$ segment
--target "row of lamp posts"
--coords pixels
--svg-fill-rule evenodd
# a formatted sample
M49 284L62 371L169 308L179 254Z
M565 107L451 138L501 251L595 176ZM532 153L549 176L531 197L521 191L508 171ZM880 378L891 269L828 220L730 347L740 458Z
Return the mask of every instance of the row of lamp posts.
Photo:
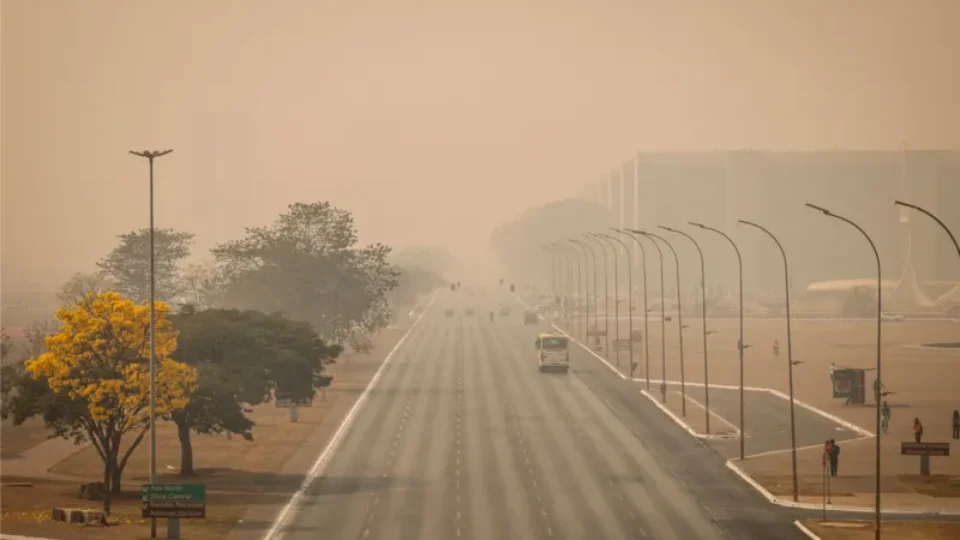
M661 401L666 402L665 311L663 255L659 242L667 246L674 255L677 278L677 298L681 380L682 414L686 415L686 406L683 354L683 330L678 256L671 243L659 235L634 229L611 229L633 239L640 248L644 295L644 347L646 387L650 389L647 292L647 272L645 250L638 237L648 238L657 250L660 262L661 326ZM789 387L793 501L798 501L798 487L793 372L792 343L789 268L785 250L776 236L766 228L752 221L738 220L738 224L757 229L771 238L781 253L784 266L787 344L788 381ZM739 429L740 459L744 460L744 350L749 347L743 340L743 265L739 248L730 236L720 230L695 222L688 222L692 226L721 235L733 247L738 261L739 287ZM597 241L604 255L605 316L604 321L605 347L609 356L609 308L608 273L605 239L611 247L614 261L616 338L615 343L619 343L619 294L617 271L616 241L627 252L628 280L632 279L630 248L618 238L602 233L586 233L582 238ZM706 309L705 264L701 248L692 236L678 229L660 226L664 230L684 236L694 244L700 257L701 267L701 312L703 328L704 374L706 432L710 433L709 378L707 347L707 336ZM595 253L588 242L573 238L548 244L544 248L552 253L555 266L562 265L563 260L556 256L569 255L569 247L579 247L574 251L584 257L585 267L589 255L593 270L594 329L600 330L597 324L597 269ZM870 236L857 224L824 208L808 203L808 207L853 226L865 237L874 253L877 264L877 324L876 361L877 381L881 380L881 324L882 319L881 296L881 268L879 254ZM879 394L875 396L876 408L876 433L875 538L880 539L880 483L881 461L880 454L881 402ZM960 256L960 245L950 230L940 219L921 207L896 200L895 205L916 210L935 220L946 231ZM632 281L628 284L630 345L629 351L631 379L635 368L632 343L633 296ZM578 273L576 305L586 312L586 321L589 328L589 301L584 301ZM562 287L559 281L554 281L554 295L568 297L573 287ZM616 349L616 362L619 367L619 348ZM568 269L573 257L567 257ZM576 257L579 269L580 257Z

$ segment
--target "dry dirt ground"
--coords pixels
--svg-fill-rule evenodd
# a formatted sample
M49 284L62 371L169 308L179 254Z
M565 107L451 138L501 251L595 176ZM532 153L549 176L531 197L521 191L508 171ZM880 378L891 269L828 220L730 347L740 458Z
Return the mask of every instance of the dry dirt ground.
M883 523L881 531L884 539L893 540L954 540L960 537L960 523L918 522L898 522L896 523ZM863 522L829 522L822 523L817 520L805 520L804 525L823 540L870 540L874 538L874 532L873 523Z
M406 329L385 330L377 337L375 351L370 355L355 355L351 358L341 358L329 371L336 379L323 400L318 397L311 408L301 408L298 423L291 423L288 409L277 409L271 404L259 405L251 415L256 422L253 443L238 437L192 435L198 478L179 479L179 444L175 429L169 424L158 425L157 464L161 481L173 483L204 483L207 487L207 518L202 520L182 520L182 538L212 540L224 538L242 517L250 503L274 506L279 510L303 480L301 475L281 474L285 463L309 438L313 443L330 437ZM0 527L4 533L76 539L139 538L148 536L147 521L140 519L139 485L148 480L148 446L145 440L133 454L124 473L124 495L114 504L113 516L121 525L108 527L68 525L49 521L52 507L99 508L99 502L79 500L76 495L79 482L100 480L102 465L93 447L86 447L51 468L52 477L43 478L19 478L14 467L2 469L2 519ZM38 426L14 427L3 424L3 450L19 451L38 442ZM18 483L30 483L30 487L15 486Z
M923 343L960 342L960 320L883 322L882 372L892 414L888 435L882 436L883 490L890 493L889 504L900 503L896 494L923 493L937 499L926 501L937 508L960 508L960 441L951 440L951 412L960 408L960 384L956 375L960 367L960 348L938 349L919 347ZM872 432L876 431L873 403L864 406L845 406L842 399L832 399L828 365L834 361L838 367L874 368L876 361L876 322L868 320L793 319L792 324L793 359L802 363L794 366L795 398ZM749 346L744 355L744 385L788 392L786 319L745 319L744 323L744 340ZM739 367L737 346L739 328L737 319L716 319L707 321L709 374L710 385L739 385ZM874 441L870 439L841 444L840 477L834 481L834 493L874 492ZM900 456L900 442L912 440L912 422L918 416L924 424L924 442L952 442L951 457L931 457L931 469L935 476L928 480L918 478L919 458ZM747 459L741 467L777 495L789 488L790 461L788 452ZM704 369L701 318L684 316L684 380L702 383ZM820 449L799 452L800 491L819 497L821 472ZM667 380L680 380L677 316L666 323ZM649 320L650 377L657 380L662 376L660 320ZM634 360L639 366L634 377L643 379L645 362L642 347L634 352ZM628 336L627 319L620 320L621 338ZM633 320L633 330L644 328L642 316ZM626 352L621 352L620 363L625 369L629 364ZM780 341L780 356L773 355L774 339ZM783 417L783 429L789 428L789 417ZM872 372L867 374L867 385L872 384ZM797 423L798 437L805 426ZM735 425L738 418L726 418ZM615 328L611 320L611 340ZM612 363L617 356L609 353Z

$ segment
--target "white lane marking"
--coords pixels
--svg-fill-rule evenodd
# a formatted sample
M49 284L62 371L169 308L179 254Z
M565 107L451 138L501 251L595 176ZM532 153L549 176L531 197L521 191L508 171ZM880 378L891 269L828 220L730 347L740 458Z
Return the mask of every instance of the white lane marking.
M547 532L548 536L552 536L553 534L552 530L549 526L547 528Z
M461 532L460 528L457 528L456 531L456 536L459 537L461 536Z
M397 351L406 343L410 335L420 324L438 296L435 292L421 314L388 354L360 396L349 411L328 443L316 460L298 489L278 514L270 528L264 536L263 540L270 540L283 537L278 533L284 521L289 517L294 517L296 504L310 486L316 477L320 475L354 420L359 410L368 398L371 391L378 383L385 369L389 365Z
M363 538L368 538L370 534L370 529L368 528L364 531L363 536Z

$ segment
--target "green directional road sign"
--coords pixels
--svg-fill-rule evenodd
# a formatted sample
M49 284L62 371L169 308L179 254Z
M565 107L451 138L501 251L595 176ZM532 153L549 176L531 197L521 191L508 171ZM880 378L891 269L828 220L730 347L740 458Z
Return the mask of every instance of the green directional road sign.
M141 486L142 518L205 518L206 499L205 484L148 484Z

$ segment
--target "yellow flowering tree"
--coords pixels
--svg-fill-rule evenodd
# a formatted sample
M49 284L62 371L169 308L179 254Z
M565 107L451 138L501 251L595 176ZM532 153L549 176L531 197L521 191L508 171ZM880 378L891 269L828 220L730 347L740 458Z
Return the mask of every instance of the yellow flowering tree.
M44 382L51 392L41 404L34 403L34 413L42 413L47 424L61 436L77 441L90 440L104 462L104 480L109 492L119 493L122 472L130 456L143 439L149 428L149 305L136 303L115 292L90 293L73 306L60 309L56 316L61 325L58 332L46 338L47 351L26 362L26 373L36 382ZM156 415L165 416L185 407L196 385L196 372L194 368L170 358L177 346L176 335L168 318L169 307L159 301L156 306ZM122 444L127 435L134 437L130 444ZM105 511L109 512L109 495L104 502Z

